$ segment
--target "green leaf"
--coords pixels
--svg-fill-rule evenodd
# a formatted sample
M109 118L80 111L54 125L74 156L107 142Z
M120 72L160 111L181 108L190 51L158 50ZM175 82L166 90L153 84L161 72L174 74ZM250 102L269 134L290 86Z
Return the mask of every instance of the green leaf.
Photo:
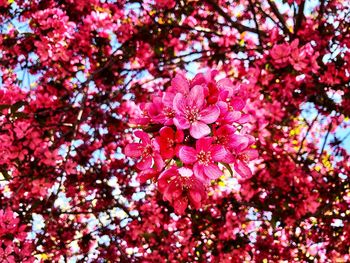
M176 165L179 167L183 167L183 164L181 160L177 159L174 161L176 161Z

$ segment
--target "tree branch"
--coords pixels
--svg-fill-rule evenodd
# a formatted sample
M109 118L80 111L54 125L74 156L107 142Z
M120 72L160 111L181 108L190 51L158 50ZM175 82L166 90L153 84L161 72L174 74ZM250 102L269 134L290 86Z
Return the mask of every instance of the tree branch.
M298 13L295 21L294 30L294 36L296 36L298 31L299 30L302 23L302 21L304 17L305 0L303 0L298 8Z
M282 25L282 29L286 35L290 36L291 32L290 32L282 15L279 11L275 3L270 0L268 0L268 2L272 10L272 11L277 18L281 24Z
M262 46L262 39L259 27L259 23L258 23L256 14L254 5L252 1L253 0L249 0L250 9L251 9L253 16L257 32L259 41L259 46L263 47Z
M332 128L332 122L331 122L328 127L327 133L324 140L321 151L319 155L319 160L322 155L326 145L328 137Z
M227 22L228 22L241 33L245 32L246 31L258 34L264 34L264 32L260 31L255 28L248 27L232 20L232 18L213 0L206 0L206 2L216 10L221 16L225 18Z
M299 156L302 148L303 144L307 137L315 122L317 120L320 113L318 112L317 116L315 117L311 123L312 124L308 124L308 128L306 133L302 140L296 156L297 160Z

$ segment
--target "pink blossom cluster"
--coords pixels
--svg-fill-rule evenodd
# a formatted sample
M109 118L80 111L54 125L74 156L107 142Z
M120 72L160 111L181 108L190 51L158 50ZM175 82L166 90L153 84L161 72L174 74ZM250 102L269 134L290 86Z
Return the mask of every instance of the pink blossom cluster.
M167 9L174 8L176 3L175 2L174 0L156 0L155 3L157 7L163 8Z
M26 231L27 226L20 223L20 219L16 216L10 208L4 210L0 210L0 262L6 262L10 263L21 262L29 263L34 262L34 258L31 254L32 249L32 245L27 239L28 234Z
M216 70L206 74L197 74L191 82L181 74L177 74L171 82L171 86L164 91L153 96L152 101L139 105L144 115L138 121L144 131L135 131L135 135L141 141L128 144L125 148L125 155L138 159L136 166L140 171L140 181L144 182L149 179L153 178L158 181L159 191L163 194L163 198L171 203L177 213L182 214L189 204L196 209L200 208L201 204L206 198L206 188L212 180L215 180L222 176L224 167L235 170L241 179L248 179L253 174L248 166L249 161L257 158L257 151L250 147L255 141L252 136L248 135L243 125L249 121L249 115L244 113L245 102L241 94L240 86L233 84L227 77L215 82Z
M298 71L305 72L311 71L316 74L319 68L317 63L317 59L319 55L319 52L315 52L313 46L309 43L299 48L299 39L296 39L290 43L286 43L278 44L274 45L270 52L274 66L277 68L282 68L290 64L292 65L294 69Z

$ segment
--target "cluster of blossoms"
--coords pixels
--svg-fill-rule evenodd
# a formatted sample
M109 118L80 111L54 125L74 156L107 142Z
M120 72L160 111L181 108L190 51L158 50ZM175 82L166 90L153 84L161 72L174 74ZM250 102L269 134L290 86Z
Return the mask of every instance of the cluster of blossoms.
M206 197L206 187L210 182L222 176L224 167L229 169L233 168L238 174L240 179L248 179L252 174L247 164L251 160L257 158L257 151L250 148L255 141L253 137L247 134L243 125L249 121L249 115L244 113L245 102L242 98L240 87L233 84L227 77L215 82L216 71L205 74L197 74L192 81L188 81L183 75L179 74L172 80L171 85L163 92L154 95L151 102L145 103L140 106L144 116L136 121L143 127L143 131L135 131L135 136L142 140L138 143L130 143L125 148L125 154L130 157L139 158L136 166L140 171L140 181L143 182L152 178L158 182L159 191L163 194L163 198L171 203L177 213L182 214L188 205L198 209Z
M34 258L31 254L32 249L32 245L27 239L26 225L20 224L20 219L14 214L12 210L8 208L7 210L0 210L0 262L9 262L7 263L22 262L29 263L34 262Z
M303 72L307 72L311 71L316 74L319 69L319 67L317 63L317 59L319 55L319 52L315 52L313 46L309 43L299 48L299 41L300 40L296 39L290 43L277 44L273 46L273 47L270 51L271 59L272 57L272 62L276 68L282 68L290 64L292 65L295 70Z

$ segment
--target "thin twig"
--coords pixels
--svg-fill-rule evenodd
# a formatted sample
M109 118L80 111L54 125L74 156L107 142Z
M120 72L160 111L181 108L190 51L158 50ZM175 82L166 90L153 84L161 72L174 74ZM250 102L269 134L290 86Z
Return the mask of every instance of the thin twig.
M274 2L270 0L268 0L268 2L270 6L272 11L275 15L281 24L283 28L282 29L286 35L290 36L290 32L282 15L279 11L279 10Z
M227 22L228 22L241 33L245 32L246 31L258 34L258 30L256 28L252 28L241 24L232 20L232 19L227 12L226 12L213 0L206 0L206 2L216 10L221 16L225 18ZM264 34L265 33L260 31L260 34Z
M298 8L298 13L295 21L294 30L294 36L296 36L299 29L302 23L302 21L304 17L305 0L303 0Z
M302 140L296 156L297 160L299 156L302 148L303 144L312 128L316 120L317 120L320 113L318 112L317 116L315 117L311 123L311 124L308 125L308 128L306 133Z
M257 31L259 42L259 46L263 47L262 46L263 42L262 41L261 33L260 32L259 25L256 14L254 5L252 1L253 0L249 0L249 4L253 15L253 17Z
M319 158L317 159L320 159L322 155L326 145L328 137L332 128L332 122L331 122L328 127L327 133L324 140L321 150L320 155L319 153Z

